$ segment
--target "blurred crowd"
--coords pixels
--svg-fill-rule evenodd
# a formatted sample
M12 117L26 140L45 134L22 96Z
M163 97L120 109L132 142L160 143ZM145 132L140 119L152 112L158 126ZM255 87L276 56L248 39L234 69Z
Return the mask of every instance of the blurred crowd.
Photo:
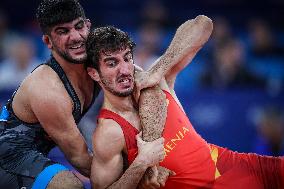
M186 90L191 92L199 90L224 92L234 90L236 90L248 92L255 89L272 97L278 97L283 94L284 84L284 33L283 28L276 27L264 18L256 18L252 17L246 20L243 24L236 27L234 22L225 16L218 16L214 15L207 15L212 18L214 25L214 31L209 41L198 54L193 61L179 76L176 85L176 93L182 93ZM0 107L7 99L5 95L7 91L13 91L28 74L38 65L48 59L50 53L43 44L41 40L41 34L37 26L35 21L31 19L28 23L23 23L21 27L14 28L10 26L13 21L4 10L0 10ZM141 5L138 13L140 22L138 27L129 27L126 22L125 25L114 25L127 30L134 39L137 44L134 57L135 63L147 70L151 65L165 50L168 46L174 34L176 28L169 23L169 7L164 5L161 1L146 1ZM259 153L277 155L283 153L283 126L283 103L277 101L270 105L274 108L261 107L263 113L256 122L256 138L254 144L250 149ZM96 106L87 119L84 120L82 124L95 125L95 115L99 109ZM97 21L96 18L90 18L94 23L109 24L102 21ZM178 21L177 26L187 19ZM273 107L281 105L277 110ZM116 6L115 1L109 1L112 3ZM123 11L122 15L127 14Z

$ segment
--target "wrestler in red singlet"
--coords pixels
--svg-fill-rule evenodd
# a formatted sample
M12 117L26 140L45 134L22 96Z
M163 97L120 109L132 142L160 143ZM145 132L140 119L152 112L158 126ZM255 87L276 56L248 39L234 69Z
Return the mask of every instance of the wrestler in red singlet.
M171 177L167 180L165 188L174 188L185 189L206 186L212 184L215 178L215 165L210 154L210 147L206 142L199 134L197 134L187 117L169 93L165 92L169 103L166 123L163 134L165 140L165 144L164 148L166 153L165 159L159 164L175 172L176 176ZM102 109L98 118L112 119L120 125L123 131L127 148L129 165L134 160L137 154L137 148L135 136L137 135L139 131L123 118L117 114L106 109Z
M166 155L164 160L159 164L162 166L174 171L177 175L169 177L164 188L171 189L214 188L219 189L232 188L253 189L266 188L277 189L283 188L284 164L284 159L280 158L260 156L255 154L243 154L230 151L230 150L209 144L195 131L188 118L170 94L165 91L168 102L168 107L166 123L163 133L165 139L165 143L164 147ZM140 132L135 128L126 120L117 114L106 109L102 109L98 118L112 119L120 125L123 131L127 148L129 165L134 160L137 154L137 146L135 136Z

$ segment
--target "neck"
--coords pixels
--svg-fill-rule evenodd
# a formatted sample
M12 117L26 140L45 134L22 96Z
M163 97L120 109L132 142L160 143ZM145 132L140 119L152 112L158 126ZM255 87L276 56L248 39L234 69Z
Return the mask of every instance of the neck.
M104 91L104 99L103 108L105 108L113 111L117 113L129 112L129 111L133 112L138 110L136 109L132 99L132 96L124 97L119 97L107 91Z
M84 79L88 76L87 72L84 68L83 64L73 64L69 62L55 52L52 53L52 54L55 59L60 65L69 79L74 80L79 80Z

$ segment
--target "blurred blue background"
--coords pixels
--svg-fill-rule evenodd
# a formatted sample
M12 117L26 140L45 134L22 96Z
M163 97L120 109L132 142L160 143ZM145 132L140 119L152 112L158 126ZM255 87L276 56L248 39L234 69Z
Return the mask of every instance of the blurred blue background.
M198 54L189 66L180 73L176 81L175 90L182 103L196 130L209 142L241 152L253 152L269 155L284 155L284 147L283 143L284 135L283 113L284 109L284 15L284 0L276 0L249 1L241 0L207 0L193 1L179 0L175 1L165 0L150 0L146 1L130 0L98 0L94 1L86 0L81 0L87 16L95 27L106 25L113 25L127 31L134 39L137 44L135 52L135 62L146 70L153 61L163 53L169 44L177 27L188 19L193 18L200 14L208 15L214 22L214 30L210 40ZM35 19L35 11L40 1L32 0L25 1L1 0L0 11L0 106L2 106L27 74L37 65L43 62L49 57L50 53L41 40L41 34ZM79 126L91 148L90 138L96 122L96 116L99 106L95 106ZM58 149L54 149L49 157L67 164L65 159ZM81 177L85 182L87 187L90 187L87 179Z

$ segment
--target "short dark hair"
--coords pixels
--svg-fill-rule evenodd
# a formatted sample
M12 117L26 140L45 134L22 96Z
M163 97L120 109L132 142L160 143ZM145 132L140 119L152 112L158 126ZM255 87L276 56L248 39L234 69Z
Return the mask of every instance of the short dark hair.
M118 51L123 49L130 48L132 54L135 46L135 44L133 41L126 32L112 26L107 26L105 27L101 27L97 28L90 32L89 36L88 37L86 46L87 52L87 60L85 63L85 68L90 67L97 69L99 72L99 64L100 54L101 52L105 53Z
M40 4L37 9L36 16L39 23L41 29L44 34L50 34L50 29L54 26L58 24L61 24L72 21L80 17L85 18L85 14L83 8L78 1L79 0L42 0Z

